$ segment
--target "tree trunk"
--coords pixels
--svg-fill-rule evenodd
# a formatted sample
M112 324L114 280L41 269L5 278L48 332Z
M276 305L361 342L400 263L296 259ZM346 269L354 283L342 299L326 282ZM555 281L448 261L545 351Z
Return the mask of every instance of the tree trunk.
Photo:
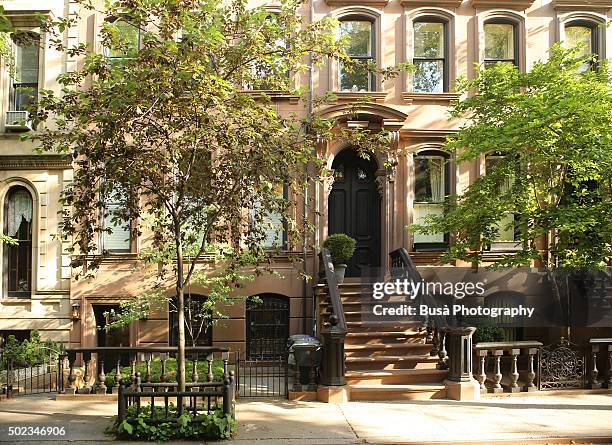
M180 286L177 290L177 302L178 324L178 340L177 363L178 368L177 373L178 391L183 393L186 389L185 382L186 375L185 356L185 326L184 303L184 289Z

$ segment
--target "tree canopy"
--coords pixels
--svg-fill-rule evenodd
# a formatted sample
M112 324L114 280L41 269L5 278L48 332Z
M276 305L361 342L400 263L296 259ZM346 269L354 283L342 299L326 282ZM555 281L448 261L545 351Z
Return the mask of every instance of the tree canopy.
M496 162L487 163L486 174L479 177L460 194L447 197L444 215L429 216L425 224L412 226L415 231L425 233L447 232L453 236L453 242L445 256L445 260L458 259L480 263L488 247L499 238L500 231L508 229L514 231L518 249L505 255L497 264L503 266L524 265L533 260L542 260L556 266L599 267L606 264L612 255L612 106L611 73L608 65L588 55L587 59L579 49L564 49L558 44L551 49L548 60L537 62L529 72L522 73L515 65L499 63L495 66L480 69L475 79L459 81L458 90L467 96L452 109L452 117L467 117L466 124L449 139L445 149L456 153L455 162L479 162L494 155ZM543 252L547 247L550 256L546 259Z

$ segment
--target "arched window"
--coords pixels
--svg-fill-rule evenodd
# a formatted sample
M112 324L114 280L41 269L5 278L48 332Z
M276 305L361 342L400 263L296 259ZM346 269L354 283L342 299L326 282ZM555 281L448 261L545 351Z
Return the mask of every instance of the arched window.
M432 93L447 92L449 88L449 66L448 55L449 51L448 42L448 23L443 18L426 16L415 19L413 32L414 40L414 51L413 62L416 68L413 77L413 91L419 93Z
M365 68L371 62L376 60L376 56L375 52L376 44L375 28L373 19L366 16L350 16L341 18L340 25L340 32L341 38L345 39L347 52L353 60L357 61L359 67L349 70L340 65L339 76L339 81L340 91L350 91L354 92L375 90L375 76L367 71Z
M569 48L578 47L580 48L580 56L588 56L593 54L597 55L598 59L602 59L600 40L600 30L598 24L592 21L586 20L576 20L565 23L565 46ZM590 65L585 65L584 69L590 68Z
M485 43L484 56L485 68L499 63L510 63L518 67L519 65L519 52L520 48L518 24L510 19L502 18L494 18L487 20L484 24L484 39Z
M5 275L4 282L8 298L30 298L32 288L32 239L33 201L30 193L24 186L14 186L9 189L4 202L4 234L17 240L17 244L4 243L4 271Z
M289 334L289 299L281 295L273 294L261 294L247 299L246 308L246 339L247 359L252 360L272 360L281 358L286 353L286 345Z
M185 342L187 347L204 346L212 346L213 338L213 309L206 304L208 299L206 296L191 294L185 294L184 298L185 316ZM172 299L169 303L169 346L178 346L178 326L177 299Z

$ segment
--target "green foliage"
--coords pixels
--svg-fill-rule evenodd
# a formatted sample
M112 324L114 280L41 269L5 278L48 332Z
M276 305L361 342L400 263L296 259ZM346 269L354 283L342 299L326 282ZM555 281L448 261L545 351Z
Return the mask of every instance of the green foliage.
M329 236L323 243L323 247L329 249L333 262L344 262L350 260L354 253L356 245L356 240L345 234L337 233Z
M475 344L481 342L501 342L506 340L506 336L505 332L503 328L497 326L487 325L477 325L475 333L473 335L473 341Z
M6 67L9 73L12 73L14 69L14 60L13 49L10 38L10 33L13 29L11 21L4 13L4 7L0 5L0 63L3 63Z
M504 256L497 266L527 265L534 259L544 260L541 247L537 248L536 241L541 240L548 243L550 265L582 267L602 267L612 255L612 89L610 67L602 61L597 69L584 70L585 63L592 61L580 55L580 49L566 50L557 45L550 50L550 59L535 64L530 72L523 73L513 65L500 63L487 69L481 68L476 79L458 81L458 88L465 98L452 109L452 117L469 117L469 121L446 143L446 148L457 153L456 162L473 162L489 154L503 155L486 173L465 189L461 195L449 197L445 203L445 215L429 216L423 225L410 225L411 230L422 233L450 233L455 240L443 260L459 259L471 262L480 262L484 251L497 239L501 230L513 230L520 250ZM501 228L503 220L510 225Z
M165 382L177 382L177 361L173 358L166 359L165 374ZM151 361L151 368L152 382L161 382L161 361L158 357ZM213 359L213 381L223 381L223 361L219 359ZM208 372L208 364L206 360L199 360L197 365L199 380L205 379ZM113 369L106 372L105 384L108 388L114 386L116 370ZM135 370L140 373L143 382L146 372L146 363L138 363ZM130 366L122 366L121 373L123 379L130 378L132 371ZM193 367L191 360L186 360L186 368L191 375Z
M199 413L195 416L190 412L185 412L179 416L176 406L170 403L167 417L177 418L177 422L166 422L155 424L148 422L151 416L151 404L141 407L137 414L136 406L131 406L127 411L127 418L119 424L115 415L113 419L113 425L109 431L118 439L129 440L142 440L163 442L173 439L182 440L212 440L229 439L236 430L236 422L233 416L224 414L220 408L208 413ZM165 416L165 407L154 407L153 417L160 418Z
M30 339L26 339L20 342L13 335L9 335L4 348L2 359L0 366L5 370L11 362L13 368L28 367L41 364L54 362L58 357L61 347L59 344L49 340L42 341L38 332L35 330L30 333Z

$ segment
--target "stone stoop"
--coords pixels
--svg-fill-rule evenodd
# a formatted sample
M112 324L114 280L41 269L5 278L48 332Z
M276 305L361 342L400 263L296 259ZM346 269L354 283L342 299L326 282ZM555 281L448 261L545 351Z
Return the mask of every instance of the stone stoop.
M429 355L433 346L425 342L426 332L416 323L375 323L362 321L361 281L352 280L339 286L340 294L347 322L348 332L345 339L346 373L347 387L345 396L347 400L373 401L388 400L418 400L440 398L446 398L447 394L445 382L448 371L436 369L438 357ZM318 310L323 317L329 314L329 301L321 300ZM316 291L319 295L323 295L324 286L320 285Z

